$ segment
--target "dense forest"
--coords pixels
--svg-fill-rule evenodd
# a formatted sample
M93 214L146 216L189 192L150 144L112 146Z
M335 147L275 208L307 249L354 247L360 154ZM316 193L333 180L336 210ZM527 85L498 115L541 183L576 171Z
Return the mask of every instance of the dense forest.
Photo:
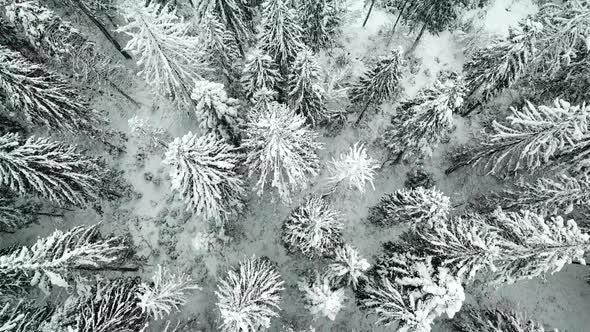
M590 247L590 103L590 0L0 0L0 332L66 332L311 331L502 332L585 331L590 325L590 271L584 262Z

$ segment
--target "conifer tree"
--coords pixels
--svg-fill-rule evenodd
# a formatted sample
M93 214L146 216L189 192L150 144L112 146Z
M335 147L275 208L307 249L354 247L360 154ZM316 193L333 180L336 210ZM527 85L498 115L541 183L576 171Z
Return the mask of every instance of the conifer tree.
M305 46L302 40L302 30L297 21L297 14L295 10L289 6L288 0L265 0L262 6L262 23L261 33L258 39L258 47L263 51L270 55L280 68L281 72L286 73L300 51L304 50Z
M316 275L315 281L308 283L303 281L298 284L299 288L304 294L306 306L314 318L325 317L332 321L334 321L344 305L346 299L344 287L337 289L332 286L329 278Z
M248 55L243 71L242 80L242 85L247 98L252 98L256 92L262 89L266 89L271 91L276 89L282 81L281 75L277 66L269 55L259 49L255 49L252 53Z
M21 140L18 134L7 134L0 137L0 185L20 195L34 194L63 206L67 205L84 206L89 202L95 200L98 195L98 187L101 175L104 171L99 165L97 160L77 153L74 146L70 146L57 142L52 142L45 138L30 137L26 140Z
M34 222L36 219L36 215L39 208L38 204L36 204L29 200L22 200L21 202L7 192L0 192L2 194L2 198L0 198L0 232L6 232L23 227Z
M196 0L194 4L197 18L202 20L211 15L217 16L222 24L235 36L241 53L252 39L253 29L251 21L253 16L252 9L247 1L237 0Z
M383 140L384 144L395 160L404 160L413 161L432 154L438 143L446 139L450 133L454 129L453 114L462 107L465 88L460 78L455 73L445 74L440 76L433 86L421 90L415 98L403 101L391 119L391 124L385 132Z
M10 303L0 303L0 331L7 332L20 332L41 331L44 322L50 318L53 314L55 309L50 305L39 306L32 301L19 300L21 301Z
M297 113L305 116L313 126L317 125L323 121L328 117L323 94L323 88L319 85L320 75L320 69L312 53L308 50L304 50L298 54L293 65L289 78L289 97L292 107Z
M207 81L195 81L191 96L192 99L195 103L195 113L200 124L200 127L209 132L213 132L220 136L230 140L235 139L237 134L238 118L238 113L237 109L239 101L228 97L223 84Z
M320 164L317 152L323 146L316 141L318 134L305 126L305 118L296 114L285 106L276 102L270 102L266 111L253 114L253 118L245 125L242 147L247 151L247 157L246 164L249 169L248 176L260 175L255 187L256 194L261 195L268 183L278 190L281 201L290 202L292 194L295 190L306 187L311 177L319 173Z
M225 76L229 83L232 83L237 77L237 68L238 62L241 57L240 50L236 41L235 36L232 31L228 30L226 26L221 22L217 16L213 15L209 15L206 19L203 33L207 52L207 62L213 65Z
M335 251L332 261L328 267L327 276L337 285L348 286L352 286L353 289L356 289L360 281L366 280L366 276L365 273L371 266L367 260L361 257L357 250L348 244L345 245L338 248Z
M191 105L190 97L192 81L202 79L201 75L207 68L204 59L203 49L199 38L188 34L190 26L176 16L175 12L165 8L160 12L158 4L152 4L144 8L141 3L134 3L126 6L123 13L128 22L125 26L119 27L118 32L124 33L131 37L124 49L131 51L137 58L137 64L142 67L139 75L143 76L146 82L151 85L155 92L165 95L185 105Z
M521 313L513 311L502 310L495 308L476 308L468 304L459 312L453 321L453 325L458 332L489 332L508 331L531 332L548 332L553 331L558 332L557 328L554 330L546 329L542 323L532 320Z
M338 9L335 4L336 0L303 0L298 1L297 8L300 19L300 24L302 28L304 42L316 53L323 49L330 47L335 43L334 38L335 31L340 23L340 19Z
M501 123L494 121L492 125L494 132L483 138L478 146L466 151L455 157L454 165L446 171L448 175L459 168L470 165L479 168L486 174L508 176L515 175L522 171L533 172L550 164L575 170L583 168L588 149L585 142L589 132L590 107L584 105L580 106L574 106L563 100L556 100L552 106L536 106L528 101L523 110L511 109L512 115L507 118L508 123Z
M369 157L363 144L359 145L357 141L351 148L350 146L348 153L340 155L339 159L335 159L333 158L329 165L330 176L326 182L335 186L342 184L349 189L355 188L364 195L366 183L369 183L373 189L375 189L373 181L375 174L375 170L380 167L375 159Z
M81 100L79 91L72 88L59 76L48 71L43 67L27 61L21 54L11 51L0 45L0 99L9 110L17 114L17 117L26 122L72 132L83 131L93 131L104 121L96 111L89 109L87 103Z
M168 147L164 163L171 166L170 174L172 179L172 189L179 191L180 195L185 201L188 207L205 218L217 221L225 221L229 216L234 215L241 211L242 205L242 196L244 192L242 179L237 172L241 157L236 148L217 139L213 133L203 136L198 136L190 132L181 138L176 138Z
M396 49L389 57L381 57L360 79L350 90L349 97L351 103L358 105L363 105L362 110L356 122L358 124L369 106L378 104L392 97L398 92L400 83L403 60L400 51Z

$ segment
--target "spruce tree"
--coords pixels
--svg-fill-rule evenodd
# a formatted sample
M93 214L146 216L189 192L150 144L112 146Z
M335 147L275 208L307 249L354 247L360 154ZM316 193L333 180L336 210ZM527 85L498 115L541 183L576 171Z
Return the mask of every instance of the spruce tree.
M403 61L401 53L397 50L386 57L381 57L360 79L350 90L349 97L352 104L358 105L362 105L362 110L355 124L359 124L369 106L378 104L392 97L400 91L400 84Z
M298 1L297 8L300 19L300 24L302 28L303 38L307 46L311 48L314 52L318 52L323 49L333 46L335 42L334 37L337 28L340 23L340 18L336 2L338 0L302 0Z
M200 127L209 132L212 132L231 141L236 139L239 119L238 114L238 100L228 97L223 84L207 81L195 81L191 95L191 99L195 102L195 114L200 123Z
M226 28L216 15L209 15L206 19L203 33L207 52L207 62L215 66L220 73L224 75L230 85L237 77L238 73L237 69L239 60L241 57L240 50L236 41L234 33Z
M270 56L264 52L256 48L252 53L248 55L243 71L242 80L242 86L247 98L252 98L257 91L264 89L271 91L277 89L283 80L278 67Z
M293 65L289 79L289 99L293 109L299 114L305 116L312 125L316 126L328 118L322 87L319 85L320 75L319 73L320 69L316 60L310 51L306 50L299 53Z
M71 205L76 206L84 206L98 197L98 187L103 170L96 159L79 154L74 147L58 142L53 142L46 138L31 137L25 140L21 139L18 134L7 134L0 137L0 186L22 195L32 194L44 198L61 206Z
M208 16L213 15L217 16L222 24L235 35L239 50L242 53L252 38L253 32L253 27L251 22L253 14L253 10L250 6L247 1L237 0L196 0L194 3L197 19L201 20L205 20Z
M9 232L19 228L21 228L36 221L37 214L39 209L39 205L30 200L26 199L19 200L8 192L1 191L2 198L0 198L0 232Z
M457 332L490 332L507 331L530 332L549 332L551 331L558 332L557 328L553 330L545 328L543 323L533 320L522 313L508 310L501 310L497 308L476 308L471 305L466 305L457 315L453 321L453 325Z

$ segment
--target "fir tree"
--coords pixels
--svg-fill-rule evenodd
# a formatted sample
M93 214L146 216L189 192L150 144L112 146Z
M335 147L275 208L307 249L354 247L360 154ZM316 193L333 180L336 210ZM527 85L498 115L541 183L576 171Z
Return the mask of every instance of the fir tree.
M315 126L328 118L323 93L323 88L319 85L320 75L320 69L315 58L310 51L306 50L299 53L296 58L289 76L289 97L292 107L299 114L306 116L309 121Z
M465 88L460 78L452 73L441 75L432 87L421 90L416 97L403 102L391 119L391 126L387 128L383 140L386 147L396 160L407 160L411 161L427 156L431 156L433 151L440 142L445 140L454 128L453 114L462 107Z
M289 6L288 0L267 0L263 3L262 14L262 28L258 41L258 47L263 51L270 55L273 59L280 67L281 70L284 74L291 65L299 52L306 48L302 40L302 30L297 21L297 14L295 10Z
M283 282L276 270L267 260L259 258L251 258L240 262L238 266L230 270L225 277L219 280L218 289L215 293L218 299L217 305L221 313L222 323L220 330L225 331L248 332L270 327L270 319L278 316L279 305L281 298L279 293L283 290Z
M385 225L394 225L398 224L409 223L413 225L424 224L431 226L439 222L443 222L449 214L451 209L449 198L435 189L426 189L419 187L415 189L402 189L382 197L380 203L370 209L368 220L374 223Z
M247 1L237 0L196 0L195 5L196 15L198 19L206 19L208 16L213 15L217 16L222 24L235 35L240 52L242 52L252 38L253 30L252 24L251 22L253 13Z
M334 35L341 20L338 9L335 4L336 0L303 0L298 2L297 7L298 13L301 18L300 23L303 33L302 35L305 43L316 53L335 44Z
M235 139L237 134L238 116L237 108L239 101L228 97L223 84L207 81L195 81L191 96L196 105L195 108L195 113L200 124L200 127L210 132L213 132L227 139Z
M137 56L137 64L143 68L138 74L143 76L146 82L151 85L155 92L163 94L186 105L191 105L190 96L190 86L194 80L199 80L203 71L207 70L201 45L200 38L188 35L190 26L176 16L175 12L164 9L159 12L159 5L153 4L144 8L140 2L125 7L124 14L129 23L119 28L118 32L124 33L131 37L125 48Z
M374 276L358 290L357 294L362 309L376 314L378 318L377 325L396 327L398 331L431 331L431 326L435 319L445 313L451 318L459 311L465 298L464 291L460 280L452 275L448 269L434 266L430 258L420 259L407 255L393 253L390 258L392 271L390 276Z
M320 197L313 196L305 200L303 204L291 212L290 216L284 221L283 228L282 240L288 250L293 253L301 253L306 256L310 257L321 256L332 256L335 249L342 245L343 241L342 233L343 225L340 219L340 215L330 207L328 203Z
M258 49L255 49L252 53L248 55L244 68L242 78L242 85L247 98L252 98L257 91L264 89L271 91L276 89L282 81L281 75L277 66L269 55Z
M76 152L75 147L56 142L52 142L45 138L31 137L24 141L20 140L19 134L7 134L0 137L0 185L22 195L35 194L62 206L66 205L85 206L88 202L96 199L98 195L99 176L104 172L97 163L96 159L84 156Z
M188 208L193 210L204 218L219 221L225 221L229 217L240 212L243 205L242 198L244 192L242 179L237 172L241 157L236 148L217 139L214 134L198 136L190 132L181 138L176 138L168 147L164 163L171 166L170 174L172 183L172 189L179 191L180 195L185 201Z
M327 275L336 285L350 286L354 289L356 289L360 281L367 279L365 273L371 266L366 259L362 258L356 249L346 243L345 245L336 249L332 261L329 265Z
M475 307L468 305L459 312L453 321L454 326L458 332L489 332L508 331L531 332L549 332L551 331L558 332L558 329L553 330L545 329L542 323L530 319L521 313L512 311L488 308L475 309Z
M293 191L306 187L311 177L319 173L320 164L317 152L323 146L315 141L318 135L305 126L305 118L296 114L285 106L276 102L270 102L266 112L260 112L253 115L253 119L246 124L242 147L248 151L246 163L249 169L248 176L259 173L259 179L255 185L255 189L258 195L262 194L268 182L277 189L282 202L290 202Z
M23 121L71 132L84 131L95 131L97 126L104 121L96 111L89 109L87 103L81 100L79 91L73 89L59 76L48 71L43 67L29 62L17 52L13 52L0 45L0 99L9 110L17 114L17 118L21 118Z
M329 166L330 177L328 179L328 183L335 185L344 184L348 189L355 188L364 194L365 190L365 186L367 182L375 189L373 182L375 174L375 170L380 167L375 159L369 157L363 144L358 145L358 142L351 146L347 154L341 154L338 160L333 159Z
M585 139L588 135L590 115L590 107L584 106L574 106L563 100L556 100L552 106L536 106L529 102L522 110L511 109L512 115L507 118L508 123L504 124L494 121L492 125L494 132L483 139L480 145L457 156L453 166L445 172L449 174L461 167L470 165L479 168L486 174L509 176L524 171L532 173L551 164L574 169L583 164L586 153Z
M30 247L17 247L3 251L0 257L0 294L4 295L26 291L27 286L38 286L47 293L51 286L68 287L68 279L79 271L90 268L107 270L120 264L129 249L119 238L113 237L102 239L97 226L84 227L80 226L65 232L57 231L45 238L38 239L36 243Z
M400 88L400 83L403 60L400 52L397 50L387 57L381 57L376 64L361 77L358 83L353 86L350 91L349 96L351 103L358 105L362 105L363 108L356 122L358 124L369 106L378 104L394 96Z
M235 80L238 73L237 70L237 66L238 62L241 57L240 50L236 41L234 34L220 21L218 17L214 15L209 15L206 20L203 33L208 57L207 58L207 62L212 64L225 76L229 83L231 83Z
M316 280L310 284L304 281L299 283L299 288L304 294L306 306L312 315L316 318L325 317L332 321L334 321L337 315L341 310L344 305L345 298L345 288L335 289L332 286L329 278L316 275Z

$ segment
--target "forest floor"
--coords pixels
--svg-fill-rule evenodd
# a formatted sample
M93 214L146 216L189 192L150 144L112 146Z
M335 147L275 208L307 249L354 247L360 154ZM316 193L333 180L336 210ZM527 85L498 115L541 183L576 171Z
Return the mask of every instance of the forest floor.
M372 317L366 317L356 307L353 293L349 291L347 304L334 321L322 320L313 321L297 288L298 279L309 270L326 263L288 255L280 240L281 226L290 211L311 188L295 198L290 207L273 201L268 193L258 198L253 192L248 196L245 216L226 228L227 242L223 244L224 236L217 236L217 243L206 249L199 247L198 233L207 233L211 225L185 211L182 203L171 193L166 167L161 164L163 152L146 153L141 140L129 138L126 153L112 163L124 172L138 196L105 209L101 217L93 210L67 212L65 219L46 220L23 231L19 242L30 243L38 236L45 236L55 228L66 229L76 225L94 223L101 220L104 233L130 233L140 255L146 258L148 264L140 273L147 278L158 264L190 273L202 288L190 300L178 317L196 317L195 330L214 331L218 325L215 304L216 278L237 262L252 255L268 257L277 264L285 283L280 318L273 321L271 331L283 331L283 324L290 324L300 329L312 326L318 331L387 331L374 326ZM478 284L468 287L468 302L506 306L520 310L561 331L587 331L590 323L590 286L586 282L590 269L579 265L570 265L556 275L493 289ZM393 240L402 232L401 228L378 228L366 222L368 208L376 204L383 195L401 188L412 165L388 165L379 170L374 182L376 189L368 188L365 194L340 190L332 198L333 206L343 214L344 238L373 263L383 242ZM119 98L104 97L93 100L94 107L109 111L114 128L129 133L127 120L136 115L150 120L152 124L167 129L174 138L197 129L166 101L156 99L139 77L130 77L133 82L129 94L143 105L141 110ZM361 27L365 13L362 0L350 0L350 12L343 28L342 49L351 55L350 73L356 77L363 71L362 61L386 52L389 36L385 33L396 17L375 9L365 29ZM450 143L437 149L424 166L435 175L436 187L450 197L453 205L460 205L476 193L496 185L494 178L473 176L463 170L449 177L445 175L445 152L449 146L467 140L475 127L463 118L457 117L457 128ZM405 93L410 96L432 81L440 69L461 69L463 58L460 47L451 33L446 32L437 36L425 35L416 51L416 57L422 62L419 71L404 83ZM325 147L320 156L324 163L344 152L357 141L366 143L370 156L382 161L384 153L373 143L394 112L394 105L384 105L378 114L369 114L369 122L353 130L349 124L335 137L323 136L321 140ZM537 9L529 0L497 0L480 23L489 32L506 34L509 27ZM388 48L411 45L414 35L399 27ZM444 321L440 321L433 331L447 331ZM316 188L322 184L323 174L314 180ZM348 120L353 122L357 114L352 114ZM8 244L15 239L1 239Z

